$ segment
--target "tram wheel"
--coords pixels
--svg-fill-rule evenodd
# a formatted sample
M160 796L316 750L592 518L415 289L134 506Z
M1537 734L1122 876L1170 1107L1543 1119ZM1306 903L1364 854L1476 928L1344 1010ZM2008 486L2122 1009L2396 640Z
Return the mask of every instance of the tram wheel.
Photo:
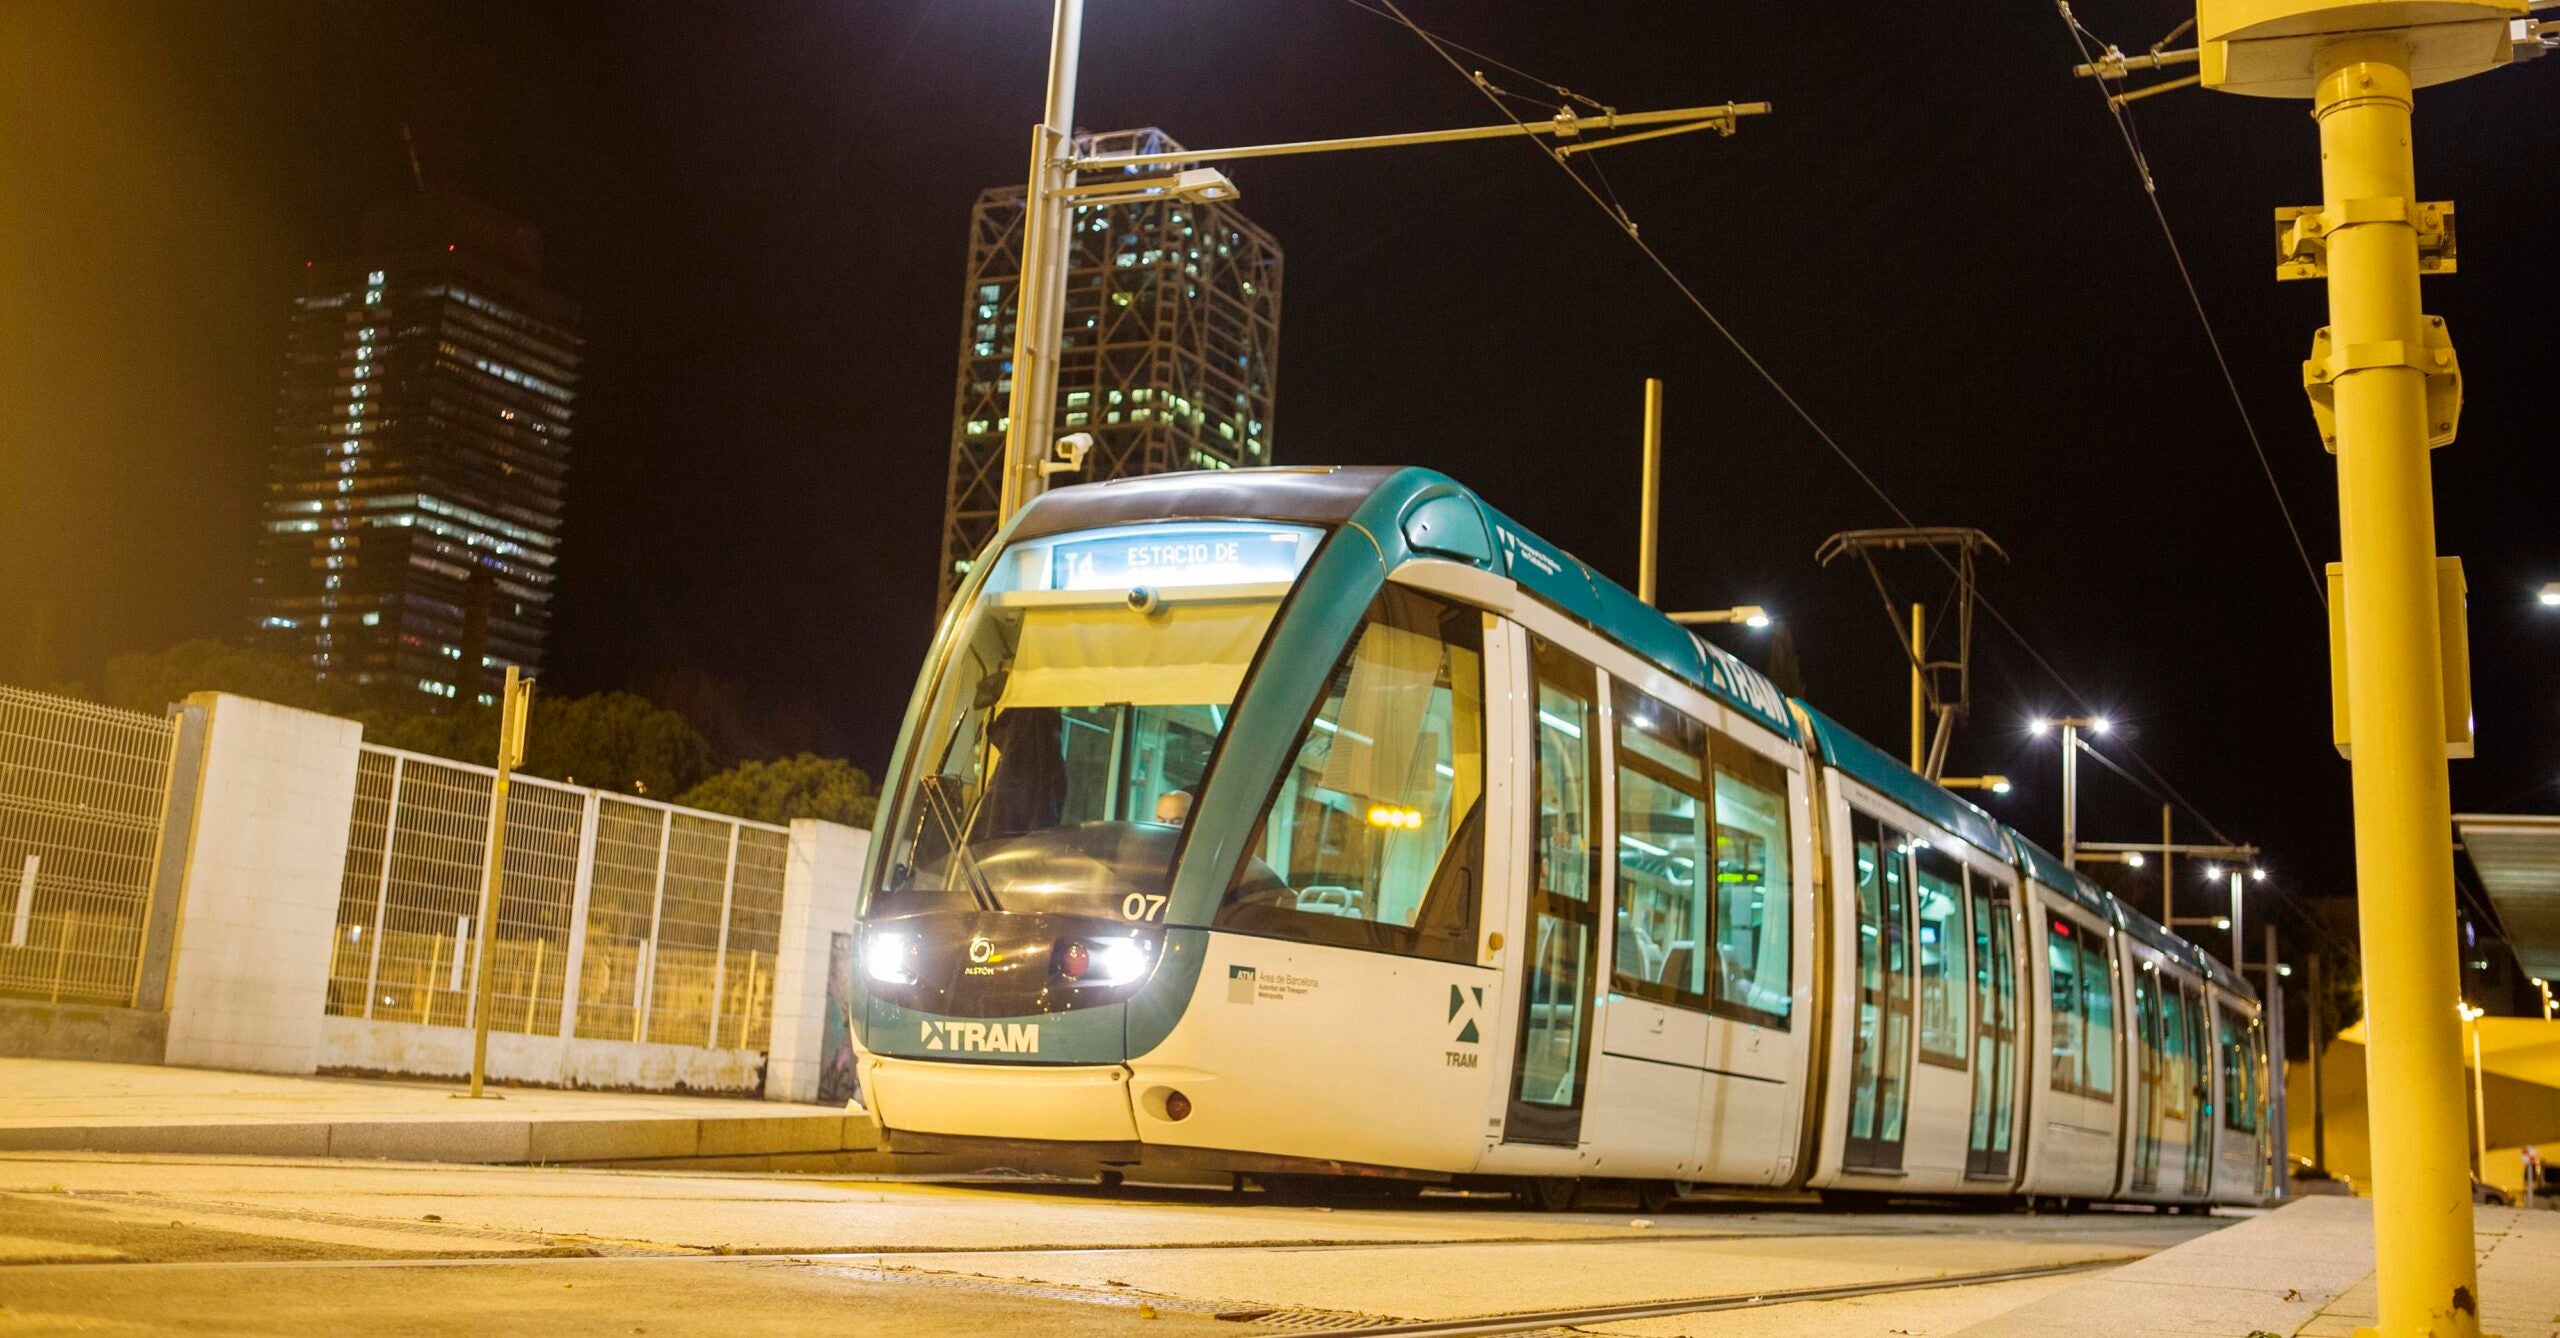
M1636 1197L1639 1210L1648 1214L1659 1214L1666 1211L1682 1197L1681 1187L1675 1182L1664 1180L1646 1180L1636 1183Z
M1574 1210L1580 1197L1583 1182L1573 1177L1524 1177L1515 1191L1515 1198L1526 1206L1545 1212L1564 1212Z

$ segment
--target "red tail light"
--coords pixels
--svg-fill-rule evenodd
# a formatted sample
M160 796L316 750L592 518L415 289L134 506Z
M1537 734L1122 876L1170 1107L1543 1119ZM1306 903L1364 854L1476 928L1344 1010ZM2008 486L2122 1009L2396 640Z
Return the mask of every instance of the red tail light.
M1058 954L1057 971L1070 980L1081 979L1090 968L1090 952L1082 941L1068 940Z

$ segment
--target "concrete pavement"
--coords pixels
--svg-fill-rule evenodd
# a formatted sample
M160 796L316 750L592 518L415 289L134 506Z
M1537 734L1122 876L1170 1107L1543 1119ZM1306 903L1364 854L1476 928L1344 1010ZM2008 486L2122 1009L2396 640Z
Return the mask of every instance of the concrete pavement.
M2109 1328L2125 1333L2226 1335L2265 1333L2317 1338L2345 1338L2376 1321L2372 1200L2324 1197L2299 1200L2232 1228L2044 1295L2021 1307L1963 1330L1971 1338L2051 1338L2088 1333L2092 1314L2109 1316ZM2481 1330L2508 1338L2560 1338L2560 1212L2481 1207L2475 1210L2475 1240L2480 1254Z
M0 1059L0 1151L69 1151L395 1159L433 1162L542 1164L740 1158L827 1158L875 1146L870 1121L835 1108L751 1100L508 1087L487 1089L501 1099L469 1100L462 1083L289 1076L58 1060Z
M545 1329L559 1334L861 1331L916 1333L1197 1331L1255 1336L1384 1319L1440 1319L1565 1306L1722 1295L1738 1302L1788 1286L1909 1283L2011 1267L2134 1260L2220 1223L2137 1214L1841 1213L1753 1204L1691 1205L1646 1218L1629 1211L1538 1214L1492 1199L1433 1195L1413 1204L1320 1209L1225 1192L922 1184L836 1177L17 1152L0 1156L0 1330L447 1333ZM1935 1334L2030 1301L2068 1278L1590 1326L1589 1331L1655 1338L1685 1333Z

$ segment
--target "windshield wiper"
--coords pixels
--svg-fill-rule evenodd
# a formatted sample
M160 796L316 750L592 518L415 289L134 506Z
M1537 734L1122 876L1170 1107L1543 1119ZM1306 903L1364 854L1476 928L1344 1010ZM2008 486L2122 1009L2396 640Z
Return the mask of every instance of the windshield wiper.
M982 911L996 912L1003 910L968 846L966 827L954 809L946 786L955 779L947 775L937 774L923 778L919 789L924 809L933 816L943 832L951 854L950 865L957 869L973 899Z

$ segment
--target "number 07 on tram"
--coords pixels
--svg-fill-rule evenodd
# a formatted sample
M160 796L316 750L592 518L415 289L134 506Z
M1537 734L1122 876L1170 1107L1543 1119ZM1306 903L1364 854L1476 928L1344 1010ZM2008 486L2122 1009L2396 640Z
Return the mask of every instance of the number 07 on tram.
M889 1149L1231 1173L1274 1186L1330 1175L1372 1187L1499 1183L1560 1203L1583 1180L1629 1180L1651 1198L1690 1184L2202 1204L2257 1202L2271 1191L2263 1030L2247 984L1966 801L1929 783L1438 473L1342 467L1169 475L1054 490L1024 510L973 569L940 629L906 717L867 870L851 998L862 1091Z

